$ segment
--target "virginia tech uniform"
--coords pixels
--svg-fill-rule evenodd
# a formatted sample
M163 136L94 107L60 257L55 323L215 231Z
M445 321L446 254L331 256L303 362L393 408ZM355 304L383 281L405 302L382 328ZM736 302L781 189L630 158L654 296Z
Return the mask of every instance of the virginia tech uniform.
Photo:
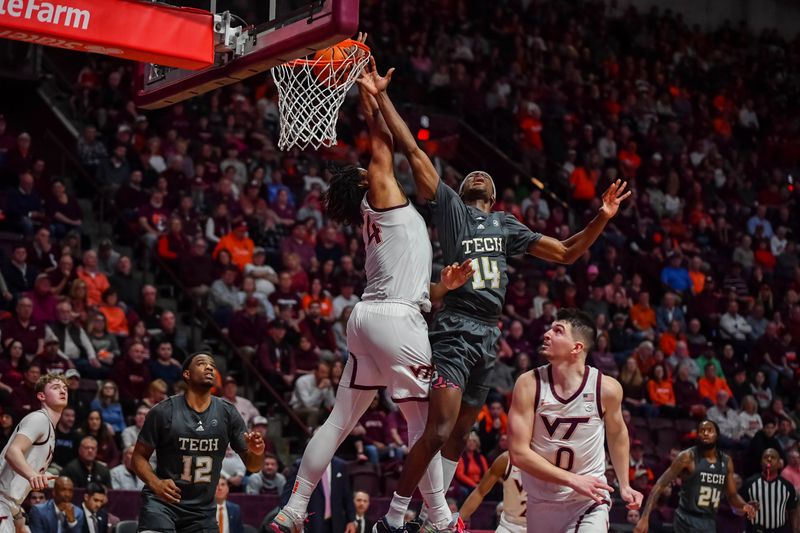
M534 368L532 379L536 379L535 418L531 449L554 465L579 475L590 475L606 483L605 470L606 456L604 444L605 430L601 400L601 384L602 374L594 367L585 366L582 384L570 398L563 398L557 394L554 384L551 365ZM579 494L567 486L546 482L522 472L523 485L527 493L527 509L528 531L543 531L555 533L577 532L583 533L608 532L610 497L607 492L601 504Z
M522 482L521 471L518 467L511 465L510 457L503 478L503 511L500 518L496 533L526 533L526 511L527 495Z
M347 336L349 356L339 385L355 389L375 389L387 387L395 401L427 399L433 371L427 324L421 312L430 310L431 305L429 297L432 250L426 226L421 216L409 202L399 206L383 209L371 207L365 194L361 207L364 222L362 231L366 250L366 272L367 284L360 302L355 305L347 326Z
M55 445L55 429L50 418L44 410L37 410L24 417L11 435L5 447L0 455L0 533L14 533L15 529L13 517L21 512L21 506L31 489L29 481L15 472L13 468L7 463L5 458L7 450L18 434L25 435L33 444L25 456L26 461L34 471L40 474L45 473L52 459Z
M541 234L532 232L512 215L504 212L486 213L475 207L466 205L459 195L440 180L435 195L435 200L429 202L443 255L443 264L448 265L471 259L475 273L471 281L445 295L444 308L436 317L430 339L436 372L432 386L457 388L463 390L463 401L473 406L483 405L489 390L488 381L495 362L495 346L501 333L497 325L503 308L508 281L507 268L507 257L525 253L529 245L541 239Z
M247 451L247 444L243 436L246 430L243 419L231 403L213 396L209 407L203 412L196 412L187 404L184 395L175 395L159 403L148 413L138 439L143 444L157 451L157 466L155 472L160 479L172 479L181 491L180 502L176 504L168 503L157 498L147 485L142 492L142 504L139 519L139 531L156 531L160 533L219 533L216 516L215 493L226 451L229 445L239 455Z

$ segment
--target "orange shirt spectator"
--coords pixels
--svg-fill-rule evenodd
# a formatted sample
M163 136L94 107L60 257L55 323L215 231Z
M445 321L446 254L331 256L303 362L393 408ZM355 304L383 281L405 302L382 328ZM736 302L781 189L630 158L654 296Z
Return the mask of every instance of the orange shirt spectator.
M630 312L630 318L632 323L638 328L643 331L654 328L656 325L656 315L654 309L648 305L641 305L639 303L632 305Z
M254 242L246 235L247 229L247 224L243 221L235 225L232 232L220 238L218 243L213 252L212 256L215 260L221 250L227 250L231 256L232 263L242 271L246 265L253 262Z
M726 381L722 378L716 377L716 370L711 364L710 366L712 375L710 378L707 371L705 376L698 380L698 392L702 398L713 404L716 402L717 393L721 390L726 391L733 398L733 394Z
M521 118L519 126L523 134L524 144L525 148L531 148L541 152L543 149L543 145L541 137L542 127L542 123L537 116L534 116L527 113Z
M321 316L327 319L331 318L333 310L333 306L331 298L326 294L322 294L315 297L307 293L302 298L302 307L305 312L312 303L318 303L320 306Z
M663 364L658 364L653 368L652 377L647 384L648 395L652 404L659 406L676 406L676 400L672 383L667 375Z
M706 277L707 277L705 273L701 271L690 270L689 275L692 285L692 293L696 295L701 293L705 287Z
M479 449L480 441L477 435L473 433L468 440L466 449L460 457L455 476L458 483L467 488L472 489L476 487L489 467L485 457L480 453Z
M622 175L629 180L635 178L639 167L641 166L641 157L636 153L637 147L635 142L629 142L626 149L620 151L618 158L621 164Z
M82 267L77 268L77 277L86 284L87 292L87 303L91 306L99 305L101 302L103 292L111 286L106 276L102 272L96 271L92 272Z
M572 196L574 200L579 200L588 201L594 199L596 195L596 184L600 175L597 170L592 170L588 171L585 167L579 165L572 173L569 180L572 190Z

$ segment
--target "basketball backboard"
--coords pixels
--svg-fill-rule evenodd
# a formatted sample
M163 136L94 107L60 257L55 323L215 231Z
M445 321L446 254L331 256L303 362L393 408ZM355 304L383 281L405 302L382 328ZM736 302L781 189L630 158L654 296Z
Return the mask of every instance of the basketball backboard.
M160 108L244 79L265 71L276 65L310 54L317 50L330 46L354 34L358 27L358 0L263 0L259 2L243 2L235 0L189 0L178 3L186 7L203 7L214 13L214 30L217 36L214 66L193 71L140 62L136 79L135 102L140 107L148 109ZM237 9L247 9L245 16L258 18L261 22L255 25L252 20L243 20Z

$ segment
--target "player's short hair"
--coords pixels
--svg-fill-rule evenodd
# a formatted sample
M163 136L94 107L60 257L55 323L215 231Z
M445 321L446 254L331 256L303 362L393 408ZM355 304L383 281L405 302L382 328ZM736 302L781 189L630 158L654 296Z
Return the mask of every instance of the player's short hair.
M35 393L43 392L48 384L54 382L59 381L67 385L67 381L63 374L50 373L40 377L35 386Z
M184 361L182 365L182 373L186 371L190 368L192 362L197 356L204 355L211 357L213 360L213 355L210 350L203 350L192 353L188 356Z
M332 176L329 188L322 196L323 206L329 218L337 222L347 225L357 226L362 223L361 202L368 187L364 185L363 169L354 165L329 165L328 169Z
M556 320L567 323L570 327L572 334L580 338L584 345L584 349L587 354L591 351L597 337L597 330L593 319L589 314L581 310L573 308L563 308L557 312Z
M92 482L87 485L85 494L88 496L91 496L96 493L107 494L106 488L101 483Z

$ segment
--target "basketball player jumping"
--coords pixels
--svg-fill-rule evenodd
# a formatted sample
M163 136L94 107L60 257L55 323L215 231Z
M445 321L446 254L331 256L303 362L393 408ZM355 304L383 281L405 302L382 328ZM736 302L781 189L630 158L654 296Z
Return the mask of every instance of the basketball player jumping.
M597 332L591 317L583 311L562 308L544 337L539 352L550 363L525 373L517 380L509 413L509 447L512 462L522 470L523 485L528 493L528 529L535 528L555 533L608 531L611 486L606 484L605 473L606 456L604 444L607 437L610 458L618 479L621 497L631 509L639 509L643 496L629 486L629 436L622 417L621 406L623 395L621 386L615 379L604 376L595 368L585 365L586 357L594 342Z
M372 59L366 75L358 83L375 96L392 135L409 160L420 195L429 201L446 265L471 259L475 272L471 282L445 295L443 311L437 315L430 338L436 375L431 388L428 422L422 437L408 455L386 519L390 527L400 527L412 493L431 459L441 450L445 487L449 486L472 426L486 398L489 388L488 382L496 359L495 346L501 332L497 326L502 311L508 279L506 258L526 253L547 261L571 264L593 244L630 192L625 193L626 183L615 181L603 195L601 211L582 231L562 241L533 232L508 213L490 211L496 197L494 182L487 173L479 171L468 174L462 182L458 193L442 182L428 157L417 145L414 137L394 107L386 92L393 70L380 77Z
M470 518L497 482L502 480L503 494L503 510L495 533L526 533L526 512L527 494L523 487L519 468L511 464L508 452L504 452L497 457L476 488L472 491L459 510L459 515L464 522L468 522Z
M140 532L177 533L181 532L216 533L220 531L215 514L215 493L226 451L229 445L240 455L249 472L257 472L262 468L265 444L259 432L247 433L243 419L232 404L210 394L215 381L216 366L213 357L207 352L199 352L191 355L184 361L182 375L187 387L186 394L173 396L159 403L148 413L134 449L132 462L135 473L144 483L138 529ZM157 467L154 473L149 461L153 451L157 451Z
M45 474L52 460L55 443L55 428L68 401L68 392L66 380L61 374L47 374L39 379L35 386L36 397L42 404L42 408L29 414L22 419L10 437L8 442L0 455L0 533L11 533L24 530L25 520L20 506L31 490L42 491L48 487L49 481L58 477Z
M672 464L659 478L649 496L639 521L634 529L635 533L647 533L649 525L649 517L662 491L680 476L682 480L679 497L679 503L673 522L674 533L685 533L708 532L716 530L716 514L722 494L726 495L729 503L739 514L743 514L752 521L755 517L759 506L758 502L745 502L737 492L734 476L734 467L731 458L716 447L719 434L718 426L713 421L703 420L698 424L696 445L680 453Z
M374 99L362 88L360 92L362 110L370 133L371 157L368 170L351 167L340 170L333 179L325 199L327 213L331 219L355 226L361 224L366 251L366 269L367 285L360 301L354 308L347 326L349 356L340 384L332 413L309 442L302 459L290 499L273 521L272 530L281 533L297 533L302 529L310 496L342 441L348 436L375 396L378 388L387 387L407 421L409 443L413 446L423 431L427 415L427 400L433 371L427 325L421 311L430 311L430 299L440 299L442 294L465 283L473 274L471 264L451 265L442 272L442 283L430 285L432 250L425 223L420 215L404 195L394 176L392 138ZM419 483L422 495L431 508L432 521L442 530L450 524L451 517L442 488L442 471L439 461L435 459Z

